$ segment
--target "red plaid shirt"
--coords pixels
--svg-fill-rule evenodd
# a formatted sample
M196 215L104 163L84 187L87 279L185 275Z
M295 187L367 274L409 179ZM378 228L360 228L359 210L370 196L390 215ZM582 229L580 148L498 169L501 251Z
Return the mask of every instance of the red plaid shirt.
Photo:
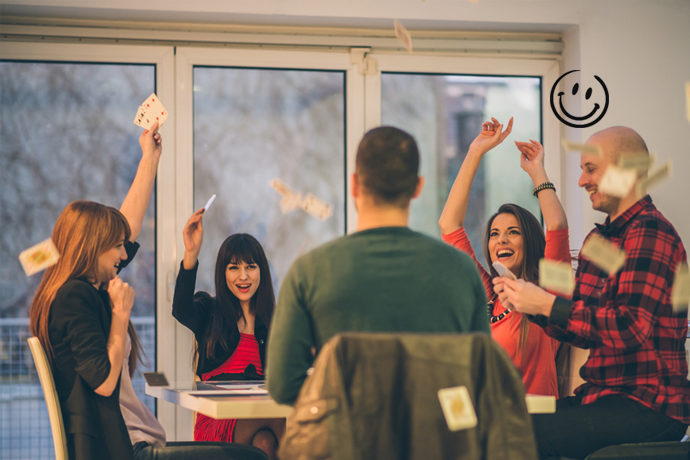
M575 392L583 395L582 404L588 404L603 396L616 394L638 401L645 406L690 425L690 385L684 345L687 335L687 315L673 315L670 299L676 268L687 259L685 249L675 229L654 206L650 197L645 196L612 222L607 218L605 225L599 225L587 236L600 235L626 252L625 266L616 273L608 274L580 254L575 289L572 301L560 298L556 300L550 317L539 316L534 319L550 336L578 347L590 349L589 358L579 373L585 381Z

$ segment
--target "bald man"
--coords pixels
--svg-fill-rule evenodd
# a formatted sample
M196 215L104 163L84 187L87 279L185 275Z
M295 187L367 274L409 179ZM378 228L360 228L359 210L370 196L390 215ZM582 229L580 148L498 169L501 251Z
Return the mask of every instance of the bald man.
M555 414L533 415L534 429L541 458L557 457L582 458L605 446L627 443L680 441L690 423L690 384L684 346L687 335L687 315L673 313L670 298L676 270L686 259L686 252L675 229L654 206L650 196L638 197L636 184L624 197L609 196L600 190L599 184L607 168L618 163L624 155L649 155L645 142L634 130L624 127L614 127L595 133L586 143L600 147L603 156L582 152L580 186L587 190L593 208L607 214L605 224L596 226L587 237L600 236L626 252L625 265L615 273L607 273L580 254L573 300L555 296L524 280L494 279L495 289L503 303L510 302L515 310L528 314L552 337L590 351L589 358L579 373L586 382L575 390L575 396L559 399ZM642 172L636 180L647 176Z

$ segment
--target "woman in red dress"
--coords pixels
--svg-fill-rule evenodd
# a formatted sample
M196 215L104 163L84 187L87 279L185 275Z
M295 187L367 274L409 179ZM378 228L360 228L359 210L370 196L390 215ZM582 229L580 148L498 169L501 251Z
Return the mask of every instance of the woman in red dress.
M275 301L269 266L263 248L255 238L247 234L233 234L224 241L218 253L215 272L216 297L212 297L207 292L194 292L199 254L203 239L202 208L191 216L183 231L185 254L177 279L173 303L173 316L194 333L196 340L197 375L203 380L263 380L264 376L266 342ZM198 413L194 431L194 441L223 441L254 445L268 454L271 459L275 459L279 441L285 431L285 419L234 419L216 420Z
M482 131L471 144L451 191L439 222L443 240L469 254L475 262L485 285L492 336L506 351L522 375L526 393L559 396L556 368L556 355L560 346L559 342L547 336L540 327L530 327L527 317L502 305L494 291L492 279L498 275L490 264L488 273L477 260L463 227L471 186L481 160L485 154L502 142L512 130L512 117L505 131L497 120L492 118L491 122L484 122ZM515 204L505 204L487 221L484 240L484 254L489 264L499 261L518 277L534 283L539 282L539 260L543 258L570 264L567 218L553 186L549 181L543 165L544 152L540 142L515 142L521 154L521 167L528 173L534 184L546 228L546 235L537 219L527 210Z

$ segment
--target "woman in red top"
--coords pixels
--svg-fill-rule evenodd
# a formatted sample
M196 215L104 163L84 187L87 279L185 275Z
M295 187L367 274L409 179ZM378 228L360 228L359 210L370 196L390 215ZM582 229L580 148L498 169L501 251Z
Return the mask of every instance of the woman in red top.
M173 316L195 334L196 341L197 375L203 380L264 380L266 340L275 303L269 266L263 248L255 238L247 234L233 234L224 241L218 253L215 272L216 297L212 297L206 292L194 293L199 253L203 239L202 208L191 216L183 231L185 254L177 279L173 303ZM216 420L198 413L194 430L194 441L222 441L253 445L263 450L271 459L275 459L279 441L285 430L285 419L234 419Z
M484 122L482 131L472 143L452 188L439 222L443 239L471 256L478 268L486 289L492 337L504 348L523 376L523 383L527 393L558 396L558 385L556 371L556 354L560 344L546 335L540 327L530 327L527 317L502 305L493 289L492 278L499 276L491 265L488 273L477 260L463 227L472 182L484 154L500 144L511 133L513 118L505 129L495 118L488 122ZM530 212L515 204L505 204L487 221L484 240L484 253L488 264L499 261L518 277L536 283L539 279L539 259L544 258L570 263L567 220L565 213L553 188L545 188L537 192L547 231L545 237L541 225ZM521 154L521 166L530 176L536 188L552 186L549 182L543 164L544 150L538 142L515 142Z

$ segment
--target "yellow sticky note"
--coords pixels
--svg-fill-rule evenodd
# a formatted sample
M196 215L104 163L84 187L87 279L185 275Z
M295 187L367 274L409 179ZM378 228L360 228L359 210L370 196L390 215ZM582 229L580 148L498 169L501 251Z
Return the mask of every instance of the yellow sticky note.
M593 235L587 239L581 250L581 255L588 259L597 266L610 274L617 272L624 264L626 255L624 251L615 246L607 240L597 235Z
M670 177L672 172L672 162L669 160L653 172L649 174L647 178L642 179L638 182L637 189L637 195L641 197L646 194L648 189L655 186L659 184Z
M574 281L572 267L570 263L561 262L545 259L541 259L539 263L539 282L540 286L547 290L563 294L568 296L572 295L574 288Z

